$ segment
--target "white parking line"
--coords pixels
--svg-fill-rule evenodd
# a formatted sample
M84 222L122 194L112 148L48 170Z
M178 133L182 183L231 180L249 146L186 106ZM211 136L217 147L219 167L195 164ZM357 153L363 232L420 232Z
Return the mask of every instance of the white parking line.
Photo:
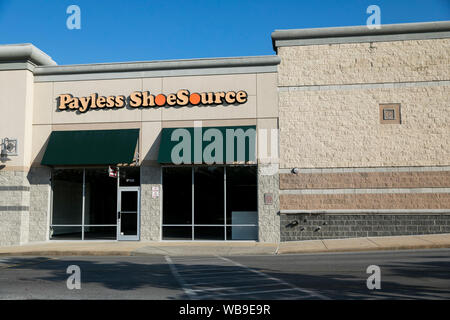
M269 293L276 292L296 291L298 290L293 288L292 288L289 288L285 289L281 289L269 290L253 291L241 293L222 293L211 295L207 295L207 297L210 296L214 297L231 296L231 295L236 296L246 295L255 294ZM202 298L205 298L205 296L202 296Z
M258 274L269 279L273 280L290 287L293 289L297 290L310 296L325 300L329 300L330 299L320 294L307 289L300 288L293 285L282 280L266 274L257 270L255 270L251 268L239 263L227 258L223 257L217 256L218 258L246 269L251 272Z
M169 256L165 256L165 258L170 268L172 273L176 279L179 283L180 286L189 298L191 299L195 298L196 294L196 293L189 288L187 286L183 279L179 274L177 270L174 265L173 261L172 260Z
M222 279L217 279L214 281L198 282L188 283L194 286L207 285L221 284L226 283L226 284L231 283L237 283L235 282L242 283L243 281L243 279L241 278L233 280L225 279L224 279L220 278ZM258 279L260 277L256 275L248 275L245 277L245 281L250 280Z
M187 276L190 280L199 278L200 279L206 279L215 277L220 276L226 277L230 275L230 276L234 276L238 274L247 273L249 272L247 271L223 271L225 272L212 273L206 272L192 275L192 274L185 275L186 278ZM184 273L183 270L180 270L180 271Z
M219 256L213 258L207 257L204 259L178 258L172 259L166 255L166 259L174 276L189 299L211 299L225 297L257 295L251 298L256 298L260 295L280 293L297 292L302 294L292 295L287 298L304 298L329 299L326 297L313 291L297 287L282 280L246 266L230 259ZM226 270L230 268L234 269L231 272ZM210 265L210 268L206 268L205 265ZM249 281L255 282L252 286ZM196 264L200 269L195 268Z
M222 291L229 290L242 289L251 288L255 288L266 287L278 285L280 284L276 283L272 283L274 282L263 285L264 284L254 285L243 286L233 287L219 287L203 289L192 289L192 291L198 291L202 292L211 291L215 291L224 290Z

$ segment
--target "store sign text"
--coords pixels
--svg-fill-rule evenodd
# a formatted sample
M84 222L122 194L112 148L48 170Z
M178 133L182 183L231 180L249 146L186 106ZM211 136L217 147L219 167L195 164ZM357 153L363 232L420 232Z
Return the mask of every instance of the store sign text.
M242 104L247 102L248 96L247 92L243 91L213 92L191 93L186 89L180 89L177 93L152 95L149 91L136 91L132 93L127 97L122 95L116 96L100 96L95 93L85 97L75 97L70 94L60 94L57 98L57 110L79 111L77 112L84 113L90 110L101 109L110 109L127 107L134 108L185 106L233 104Z

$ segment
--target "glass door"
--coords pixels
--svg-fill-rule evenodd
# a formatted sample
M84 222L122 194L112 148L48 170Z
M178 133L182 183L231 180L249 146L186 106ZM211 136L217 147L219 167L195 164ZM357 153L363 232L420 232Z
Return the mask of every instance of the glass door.
M117 220L118 229L117 240L139 240L139 227L140 205L139 207L140 199L140 187L119 187L118 193Z

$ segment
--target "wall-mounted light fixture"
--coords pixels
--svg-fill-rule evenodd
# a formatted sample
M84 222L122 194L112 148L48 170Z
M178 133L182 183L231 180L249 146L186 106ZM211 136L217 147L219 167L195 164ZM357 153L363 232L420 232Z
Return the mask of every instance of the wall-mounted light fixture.
M0 155L3 157L4 156L17 156L18 154L18 146L17 139L16 139L5 138L0 140L1 141L0 145L1 149Z
M290 171L294 174L298 174L299 173L299 169L298 168L294 168Z

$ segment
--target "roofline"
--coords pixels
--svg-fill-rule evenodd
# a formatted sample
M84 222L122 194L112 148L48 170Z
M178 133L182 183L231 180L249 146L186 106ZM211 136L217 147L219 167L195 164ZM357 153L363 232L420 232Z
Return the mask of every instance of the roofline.
M130 62L108 63L89 64L50 66L44 66L35 68L35 75L39 76L44 75L82 74L99 73L122 72L149 71L171 70L192 69L219 68L248 67L252 67L275 66L279 64L281 60L278 56L274 55L268 56L235 57L219 58L210 58L190 59L168 60L146 61Z
M28 61L38 66L53 66L57 64L52 58L39 49L33 45L29 43L25 43L23 44L10 44L0 45L0 62L19 62Z
M434 22L409 23L381 25L379 29L369 29L368 26L352 26L324 28L295 29L283 30L276 30L271 34L273 47L275 51L281 46L311 45L318 44L345 43L365 42L386 41L411 40L438 38L446 38L450 37L450 21L438 21Z

